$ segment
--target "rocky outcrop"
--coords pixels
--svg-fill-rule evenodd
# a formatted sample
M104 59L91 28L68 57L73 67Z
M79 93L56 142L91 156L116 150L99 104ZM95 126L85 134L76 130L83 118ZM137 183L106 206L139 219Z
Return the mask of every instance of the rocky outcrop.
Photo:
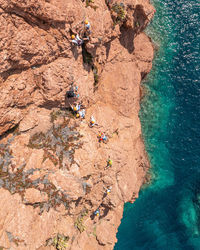
M122 217L124 202L132 202L137 198L140 187L145 182L147 170L149 166L141 136L141 128L138 114L140 107L140 82L151 69L153 56L153 48L151 40L142 32L153 17L154 9L147 0L106 1L100 0L89 1L71 0L0 0L0 89L1 93L0 108L0 197L0 246L6 249L70 249L74 250L113 249L116 239L116 233ZM72 83L78 86L79 99L86 110L86 119L76 118L71 110L66 94ZM89 20L91 27L90 39L79 48L71 44L71 35L78 33L82 38L85 19ZM100 143L97 137L100 132L104 132L108 138L107 143ZM95 117L96 123L94 127L89 126L91 116ZM112 159L112 166L107 166L107 159ZM100 216L94 215L99 208Z

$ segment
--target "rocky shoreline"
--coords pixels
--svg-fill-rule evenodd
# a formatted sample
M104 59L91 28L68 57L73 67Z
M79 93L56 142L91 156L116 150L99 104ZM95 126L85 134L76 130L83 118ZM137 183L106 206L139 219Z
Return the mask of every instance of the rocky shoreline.
M69 249L74 250L113 249L116 239L116 233L123 214L124 202L134 202L142 185L145 181L149 165L141 135L141 127L138 115L140 107L140 82L151 70L154 51L151 41L143 31L153 17L155 11L148 0L127 1L77 0L38 0L0 0L0 23L1 27L0 40L0 87L1 91L0 114L0 208L0 249ZM77 118L66 99L66 93L72 83L78 86L79 99L86 112L85 119ZM81 34L86 18L90 21L91 27L90 39L79 48L71 43L71 34ZM99 142L98 136L101 131L109 137L106 143ZM97 124L93 127L89 126L91 116L94 116ZM107 160L112 158L112 166L107 166ZM95 213L98 209L99 215Z

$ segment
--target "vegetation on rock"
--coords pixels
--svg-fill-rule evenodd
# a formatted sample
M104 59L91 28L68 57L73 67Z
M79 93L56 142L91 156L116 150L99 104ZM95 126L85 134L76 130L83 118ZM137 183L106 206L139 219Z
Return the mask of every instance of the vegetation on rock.
M75 226L79 231L81 234L86 229L83 223L84 219L84 218L88 213L87 209L86 211L85 209L79 216L76 220L74 226L75 224Z
M64 250L66 249L68 245L69 237L62 234L57 234L55 237L51 238L46 241L46 246L51 246L52 244L53 248L54 246L56 250Z
M112 6L112 11L117 14L116 18L114 14L113 16L114 22L116 24L122 24L126 19L127 11L126 13L125 7L123 3L117 4L117 3Z

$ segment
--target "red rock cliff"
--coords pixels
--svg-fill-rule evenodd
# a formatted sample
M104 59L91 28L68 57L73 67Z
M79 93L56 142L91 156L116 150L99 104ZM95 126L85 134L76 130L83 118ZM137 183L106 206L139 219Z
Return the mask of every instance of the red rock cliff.
M142 79L150 70L153 57L153 47L149 38L142 32L154 15L154 8L149 4L149 0L82 0L0 0L0 90L1 94L0 109L0 188L0 246L4 249L41 249L69 249L74 250L113 249L116 239L116 233L122 217L124 202L134 201L145 178L148 165L141 136L141 128L138 114L140 106L140 84ZM86 119L75 118L69 107L69 101L65 94L73 81L78 87L79 99L86 111ZM71 35L78 33L82 39L86 19L91 23L90 41L85 41L81 48L71 44ZM100 143L97 137L100 132L104 132L108 138L107 143ZM97 124L92 128L88 126L91 116L94 116ZM108 158L112 159L112 166L106 167ZM100 216L94 214L99 208Z

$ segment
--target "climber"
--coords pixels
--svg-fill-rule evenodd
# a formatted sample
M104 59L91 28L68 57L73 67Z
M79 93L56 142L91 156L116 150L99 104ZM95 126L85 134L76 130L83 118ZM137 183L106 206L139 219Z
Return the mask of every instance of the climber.
M73 107L73 111L78 112L80 110L81 106L80 104L75 104L77 105Z
M83 40L80 38L78 34L77 34L75 38L75 35L72 35L71 38L72 38L71 42L76 45L79 46L81 46L83 44Z
M111 192L112 187L110 187L106 190L106 194L110 194Z
M85 28L86 30L90 30L90 26L91 27L89 22L87 21L89 20L85 20Z
M96 124L96 122L93 116L90 117L90 122L89 126L92 127Z
M94 215L99 216L100 214L100 210L98 208L94 213Z
M99 140L100 143L101 141L105 143L107 140L107 136L105 134L101 132L98 136Z
M78 118L79 117L83 119L85 118L85 109L83 109L79 111L76 116Z
M69 91L67 91L67 94L66 92L68 98L75 98L73 97L79 98L79 94L77 94L78 88L78 86L76 86L74 87L73 85L71 86Z
M84 24L85 24L84 28L84 32L83 37L84 42L88 42L90 40L90 36L91 32L90 27L91 27L89 22L87 21L89 20L85 20Z
M110 167L112 167L112 160L109 158L108 158L106 167L104 168L106 169Z

